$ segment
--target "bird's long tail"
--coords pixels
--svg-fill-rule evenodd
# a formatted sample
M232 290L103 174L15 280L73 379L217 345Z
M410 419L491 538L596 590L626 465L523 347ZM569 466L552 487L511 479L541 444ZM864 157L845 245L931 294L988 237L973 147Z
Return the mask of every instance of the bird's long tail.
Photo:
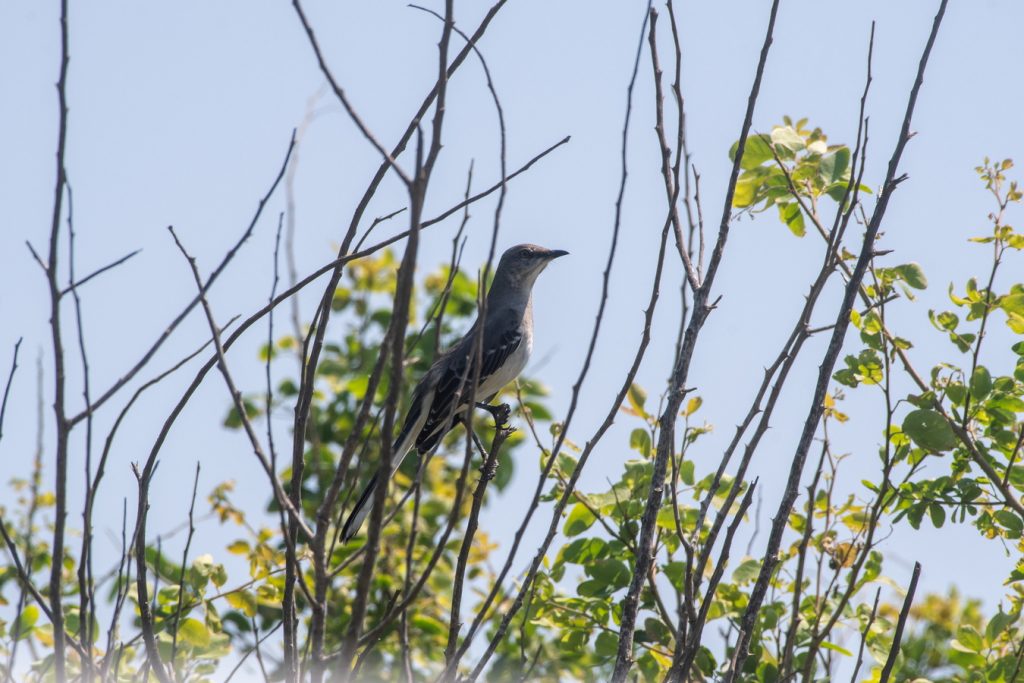
M362 525L372 508L377 490L379 475L379 471L373 474L349 515L342 529L341 536L342 543L346 543L354 537L360 530ZM393 447L391 477L397 471L415 441L415 429L406 429L400 434Z

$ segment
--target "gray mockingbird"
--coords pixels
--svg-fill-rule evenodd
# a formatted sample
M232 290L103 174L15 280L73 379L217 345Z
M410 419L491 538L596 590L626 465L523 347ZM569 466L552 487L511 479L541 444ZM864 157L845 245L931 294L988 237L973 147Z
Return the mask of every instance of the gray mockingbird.
M416 386L401 430L393 445L392 476L413 446L421 456L430 452L447 432L459 422L467 409L470 395L485 399L476 406L489 410L499 422L499 415L507 419L507 409L488 404L504 386L516 379L527 363L532 348L533 334L532 289L537 277L552 260L568 254L561 250L550 250L533 244L523 244L509 248L501 257L487 296L484 321L478 317L471 328L453 347L438 358ZM347 518L341 535L345 543L357 534L372 505L378 486L379 471L372 477ZM482 335L481 364L476 392L468 390L477 370L471 361L475 359L479 335Z

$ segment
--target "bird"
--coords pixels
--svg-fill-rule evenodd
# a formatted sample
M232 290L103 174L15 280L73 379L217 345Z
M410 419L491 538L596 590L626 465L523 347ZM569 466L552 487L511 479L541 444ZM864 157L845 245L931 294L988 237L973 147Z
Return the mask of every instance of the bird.
M537 277L551 261L566 255L568 251L548 249L534 244L520 244L509 248L501 256L487 295L483 318L479 315L467 333L448 350L439 356L416 385L400 431L392 446L392 477L412 448L421 456L430 452L459 421L467 409L471 394L485 399L475 405L490 411L498 419L503 407L490 405L490 401L505 386L515 380L527 364L533 344L533 321L532 290ZM341 533L342 542L346 543L358 533L373 504L380 474L376 472L369 481L346 520ZM477 372L471 363L476 357L478 339L482 336L479 377L475 393L467 387ZM503 417L507 418L508 409L505 405Z

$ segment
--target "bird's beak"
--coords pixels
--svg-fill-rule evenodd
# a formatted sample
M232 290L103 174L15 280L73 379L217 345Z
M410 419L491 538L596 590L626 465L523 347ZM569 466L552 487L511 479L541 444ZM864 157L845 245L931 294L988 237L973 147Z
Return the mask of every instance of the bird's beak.
M569 252L564 250L550 250L548 253L548 260L552 260L569 254Z

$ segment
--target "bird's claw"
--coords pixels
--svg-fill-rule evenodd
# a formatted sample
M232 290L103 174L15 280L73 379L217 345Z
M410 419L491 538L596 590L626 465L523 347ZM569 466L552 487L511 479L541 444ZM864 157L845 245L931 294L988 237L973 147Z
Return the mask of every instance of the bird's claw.
M494 420L496 428L501 428L507 425L511 414L511 409L509 405L505 403L495 405L477 402L476 406L490 413Z

